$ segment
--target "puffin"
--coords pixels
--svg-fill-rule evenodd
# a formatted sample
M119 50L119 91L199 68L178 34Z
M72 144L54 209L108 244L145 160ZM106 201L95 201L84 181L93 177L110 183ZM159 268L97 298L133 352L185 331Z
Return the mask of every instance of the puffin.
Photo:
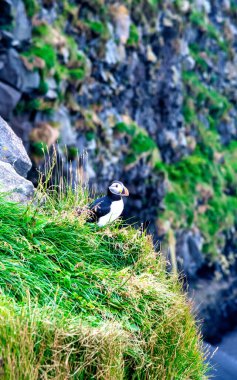
M88 222L96 222L99 227L102 227L112 222L118 218L122 214L124 207L124 202L123 197L129 196L129 192L122 182L114 180L108 188L107 195L103 197L97 199L89 205L90 212Z

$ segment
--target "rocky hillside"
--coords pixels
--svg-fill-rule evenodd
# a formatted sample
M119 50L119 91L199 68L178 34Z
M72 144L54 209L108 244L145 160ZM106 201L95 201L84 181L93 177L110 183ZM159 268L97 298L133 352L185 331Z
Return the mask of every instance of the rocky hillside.
M234 301L237 290L236 279L237 264L236 227L237 202L236 191L237 126L235 105L237 98L237 58L236 35L237 5L233 0L165 0L130 0L117 2L106 0L72 1L33 0L2 0L0 22L0 114L9 120L15 131L22 139L34 163L29 178L37 182L36 167L42 165L44 155L42 149L50 149L57 140L57 154L63 158L66 170L70 164L76 169L77 153L88 152L88 164L83 166L92 183L97 184L98 191L103 190L111 179L120 178L126 183L131 193L126 216L143 222L148 220L154 235L167 242L195 292L198 305L204 298L204 305L199 313L207 319L205 334L210 338L215 338L220 324L226 317L227 327L237 308Z

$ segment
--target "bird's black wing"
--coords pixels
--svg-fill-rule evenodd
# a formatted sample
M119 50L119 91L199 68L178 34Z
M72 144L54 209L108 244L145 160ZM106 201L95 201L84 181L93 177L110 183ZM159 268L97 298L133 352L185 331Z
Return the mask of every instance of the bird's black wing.
M96 221L101 217L107 215L110 211L111 207L111 203L110 199L107 196L97 199L89 205L89 210L91 211L90 218L91 219L87 221Z

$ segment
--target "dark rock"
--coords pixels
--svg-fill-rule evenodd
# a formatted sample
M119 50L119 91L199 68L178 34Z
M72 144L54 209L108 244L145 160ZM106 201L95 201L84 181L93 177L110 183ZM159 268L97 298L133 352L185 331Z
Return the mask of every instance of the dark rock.
M0 117L0 160L4 162L9 163L14 167L18 174L25 177L27 173L31 167L31 162L26 152L21 140L17 137L7 123Z
M13 19L12 14L12 1L10 0L2 0L1 3L0 21L0 26L5 26L9 24L10 24Z
M233 277L228 280L222 280L218 281L217 279L213 280L199 280L198 288L190 290L190 296L194 299L199 320L202 320L202 331L206 340L212 343L216 343L220 340L223 333L232 329L236 325L237 305L237 279Z
M0 42L2 46L6 48L10 48L11 47L13 43L14 37L11 32L6 31L2 30L4 31L0 31Z
M25 203L31 200L33 196L34 192L34 188L32 183L19 175L9 163L4 162L0 161L0 192L7 193L7 199L17 202Z
M36 71L29 71L24 65L18 53L15 49L11 48L5 52L0 55L0 60L1 64L0 69L0 79L1 81L10 85L14 88L24 93L29 93L38 88L39 87L40 79L39 73Z
M0 82L0 113L4 118L8 119L11 115L12 112L21 98L21 92L17 90L11 86L2 82Z
M177 240L176 250L177 254L177 260L181 271L185 273L189 279L194 280L197 276L197 272L202 266L204 262L204 257L202 251L203 239L199 231L187 230L182 231L178 231L176 236Z
M16 134L22 141L27 151L29 151L30 144L29 139L29 135L32 129L32 123L28 121L26 117L22 116L15 116L12 120L11 122L11 126L13 130Z

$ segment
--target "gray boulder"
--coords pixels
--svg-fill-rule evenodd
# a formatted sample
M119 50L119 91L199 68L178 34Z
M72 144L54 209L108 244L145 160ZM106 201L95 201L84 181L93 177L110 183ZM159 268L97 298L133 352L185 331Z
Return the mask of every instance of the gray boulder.
M32 199L34 192L34 188L32 183L19 175L9 163L3 162L0 161L0 193L7 193L7 198L12 201L18 202L25 203Z
M6 122L0 117L0 161L6 162L11 164L20 176L26 177L27 173L31 167L31 162L28 156L20 138L18 138ZM1 173L1 178L4 178Z

